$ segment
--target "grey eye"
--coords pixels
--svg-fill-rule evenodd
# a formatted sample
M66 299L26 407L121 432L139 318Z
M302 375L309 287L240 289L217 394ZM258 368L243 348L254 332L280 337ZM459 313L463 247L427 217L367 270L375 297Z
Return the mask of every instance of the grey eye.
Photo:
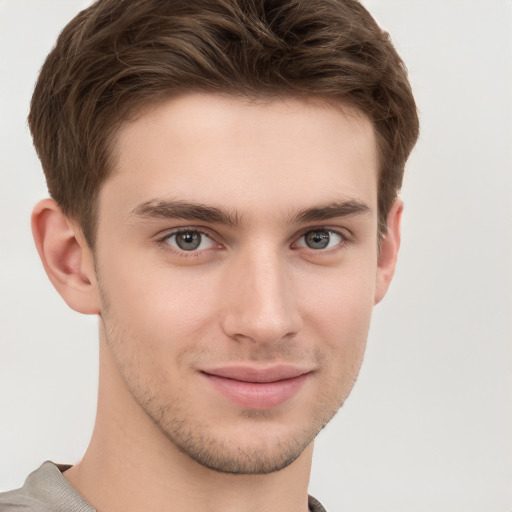
M326 248L329 244L331 236L330 232L325 230L320 230L316 231L311 231L305 234L305 243L309 248L316 249L322 249Z
M176 243L179 248L186 251L196 250L201 244L202 236L199 232L183 232L175 235L176 237Z
M199 231L189 230L175 232L166 238L166 243L170 246L180 250L189 252L194 251L208 249L214 246L213 240L205 234Z
M315 229L317 230L312 230L304 234L295 245L297 247L304 247L315 250L331 249L343 243L345 238L338 232L327 229Z

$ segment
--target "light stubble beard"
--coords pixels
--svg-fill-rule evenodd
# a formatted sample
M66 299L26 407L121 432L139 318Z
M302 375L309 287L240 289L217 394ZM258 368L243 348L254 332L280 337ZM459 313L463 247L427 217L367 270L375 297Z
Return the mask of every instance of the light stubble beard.
M207 424L191 424L178 418L173 412L172 405L157 412L146 404L145 411L171 443L182 453L201 465L217 472L232 474L257 475L267 474L282 470L292 464L314 440L318 434L336 413L339 407L329 413L327 419L316 416L306 427L285 438L277 437L260 441L252 439L245 443L237 444L236 440L222 438L211 433ZM272 415L272 411L262 411L246 410L241 412L242 417L257 424L261 424L261 429L265 428L264 421Z
M125 383L133 399L176 449L204 467L217 472L232 474L257 475L267 474L282 470L292 464L314 440L319 433L338 411L343 402L341 397L336 401L319 398L315 406L300 428L292 424L285 435L270 437L265 433L266 422L271 421L275 411L241 410L239 414L241 427L248 422L261 427L262 435L260 439L249 438L237 440L227 434L223 436L204 419L189 416L186 406L179 397L165 396L157 391L165 387L153 381L140 382L135 378L130 378L133 369L125 366L120 369Z
M150 372L145 377L140 371L143 355L134 353L126 354L126 343L128 335L114 317L108 302L102 293L103 305L101 319L104 325L105 342L115 361L124 384L135 402L177 450L202 466L217 472L232 474L257 475L267 474L282 470L294 462L314 440L319 433L338 411L355 382L357 375L340 377L338 381L329 381L330 389L317 399L314 407L304 413L309 415L300 427L291 424L285 435L270 438L264 434L261 440L247 439L239 442L231 437L218 435L204 419L191 418L187 411L187 405L180 396L162 393L163 388L169 390L164 375L161 380L155 379L159 372ZM259 354L231 356L233 360L257 360L272 361L284 355L290 360L298 360L296 351L288 344L273 349L273 355L267 349ZM253 425L261 425L260 431L265 431L265 425L276 413L272 410L240 410L240 424L250 421ZM191 350L201 357L218 361L218 355L202 350ZM321 354L315 353L308 356L318 362L326 358ZM295 351L295 359L290 355Z

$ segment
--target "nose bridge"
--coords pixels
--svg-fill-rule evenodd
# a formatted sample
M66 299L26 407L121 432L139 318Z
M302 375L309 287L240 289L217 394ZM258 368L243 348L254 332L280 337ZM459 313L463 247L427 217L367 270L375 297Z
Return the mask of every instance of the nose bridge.
M227 306L224 317L224 329L230 337L249 338L259 343L272 342L294 334L299 330L301 320L295 304L291 277L288 272L283 255L270 245L261 244L258 248L247 250L237 256L236 260L231 268L230 285L225 291L228 295Z

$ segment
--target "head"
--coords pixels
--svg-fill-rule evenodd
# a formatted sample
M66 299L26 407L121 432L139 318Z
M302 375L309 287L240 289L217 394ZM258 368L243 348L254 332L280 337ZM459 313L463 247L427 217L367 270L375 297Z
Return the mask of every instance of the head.
M221 93L248 98L306 97L319 99L330 104L350 106L366 116L374 126L379 152L379 225L381 234L385 231L386 217L401 187L405 163L418 135L418 119L405 68L386 32L382 31L362 5L356 0L267 1L213 0L164 2L156 0L102 0L83 11L65 27L42 69L33 96L29 120L35 146L45 172L50 193L67 215L79 223L89 245L94 248L98 195L103 183L114 170L116 134L122 124L134 118L150 106L170 98L192 92Z
M406 159L418 134L417 116L404 68L387 37L358 2L326 0L308 2L104 0L81 13L64 30L42 70L33 99L30 124L55 203L37 208L34 217L36 241L51 280L72 308L100 315L102 378L99 409L104 417L130 417L129 428L155 434L135 437L148 446L158 440L204 467L229 473L269 473L285 468L301 457L318 432L338 410L352 388L362 360L373 305L382 298L392 277L398 249L401 204L397 199Z

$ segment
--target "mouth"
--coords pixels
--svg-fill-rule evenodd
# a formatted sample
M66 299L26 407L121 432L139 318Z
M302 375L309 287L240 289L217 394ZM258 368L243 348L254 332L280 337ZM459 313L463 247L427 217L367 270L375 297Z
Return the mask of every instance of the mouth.
M262 368L247 366L232 366L203 370L200 373L219 394L233 403L237 406L247 409L264 410L279 406L297 394L311 374L311 370L289 365L278 365Z

